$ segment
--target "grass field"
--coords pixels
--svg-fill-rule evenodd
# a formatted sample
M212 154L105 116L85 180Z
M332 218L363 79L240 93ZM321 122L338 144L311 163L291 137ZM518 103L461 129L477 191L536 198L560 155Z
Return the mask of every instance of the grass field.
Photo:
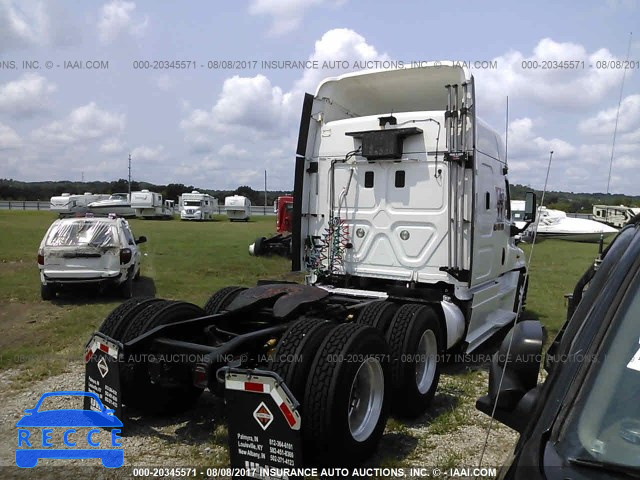
M100 324L107 314L123 300L114 293L101 295L92 290L80 291L78 296L65 295L53 302L45 302L40 299L39 275L36 260L38 246L47 229L55 218L50 212L32 212L0 211L0 328L0 368L21 365L25 367L25 375L38 377L59 371L68 359L80 359L86 339ZM146 235L148 242L140 246L143 253L141 279L134 286L136 295L155 295L161 298L189 301L202 306L214 291L228 285L255 285L257 278L295 279L299 276L290 274L290 263L282 258L259 258L248 256L248 246L257 236L267 235L275 230L275 217L255 217L249 222L230 222L223 216L212 222L148 221L133 219L130 223L135 236Z
M115 294L102 296L88 290L77 296L65 296L54 302L40 301L38 269L36 263L37 248L46 230L55 217L49 212L34 212L0 211L0 341L0 368L22 366L24 377L37 378L59 372L69 359L81 359L84 344L90 333L98 327L106 315L122 301ZM135 220L130 221L135 236L146 235L149 243L143 244L142 279L136 286L136 294L154 294L161 298L185 300L202 306L214 291L228 285L254 285L258 279L301 279L300 275L290 274L290 263L282 258L256 258L248 255L248 246L256 237L274 232L275 217L254 217L250 223L230 223L223 216L214 222L147 221ZM528 316L538 317L552 334L559 329L565 318L565 301L563 295L573 290L575 282L593 260L597 252L597 245L548 240L535 246L527 305ZM528 256L530 247L524 246Z

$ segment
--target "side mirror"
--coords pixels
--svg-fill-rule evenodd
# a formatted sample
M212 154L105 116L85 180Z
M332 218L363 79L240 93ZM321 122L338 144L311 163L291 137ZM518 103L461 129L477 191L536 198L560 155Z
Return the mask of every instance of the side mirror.
M526 192L525 197L525 209L523 217L523 221L530 223L534 222L536 218L537 206L537 200L535 192Z
M479 410L488 415L494 414L496 420L518 431L522 431L529 419L528 413L534 407L537 394L536 386L542 357L542 349L544 338L543 326L537 321L524 321L515 325L502 342L499 350L493 356L489 374L489 394L477 400L476 406Z
M147 242L147 238L145 236L141 236L136 240L136 244L139 244Z

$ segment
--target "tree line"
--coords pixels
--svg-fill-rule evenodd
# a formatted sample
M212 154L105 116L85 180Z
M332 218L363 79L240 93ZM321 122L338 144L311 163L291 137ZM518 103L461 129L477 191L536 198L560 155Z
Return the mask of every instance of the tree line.
M9 179L0 179L0 200L13 200L17 201L30 200L48 201L52 196L60 195L64 192L80 194L87 192L105 194L128 191L128 183L126 179L108 182L100 181L83 182L63 181L25 182ZM591 213L594 204L636 206L640 206L640 196L633 196L621 194L589 193L576 193L557 191L548 191L545 195L545 206L571 213ZM254 190L248 186L240 186L232 191L206 189L178 183L173 183L166 185L158 185L146 182L131 181L131 191L146 189L162 194L163 198L177 200L181 194L195 190L217 197L219 202L223 204L225 196L234 195L241 195L247 197L253 205L265 205L264 198L264 192ZM527 191L536 191L539 203L542 192L523 185L516 184L511 186L510 194L512 199L523 199ZM268 191L266 205L272 205L278 196L290 194L286 191Z
M23 201L47 201L53 196L57 196L63 193L80 194L87 192L98 194L108 194L122 192L128 192L128 182L125 178L110 182L98 181L82 182L66 181L24 182L11 179L0 179L0 200ZM253 205L265 205L265 196L263 191L256 191L248 186L240 186L232 191L206 189L178 183L173 183L166 185L158 185L146 182L131 181L131 191L137 191L145 189L162 194L164 199L177 200L180 195L196 190L202 193L207 193L217 198L223 205L225 196L236 195L247 196ZM292 192L282 191L267 191L267 200L266 205L272 205L278 196L290 194Z
M622 194L590 193L579 193L556 191L546 191L544 199L544 205L551 209L561 210L570 213L592 213L593 205L601 204L604 205L624 205L630 207L640 206L640 196L634 196ZM516 184L510 186L510 195L512 199L524 199L526 191L534 191L537 195L538 204L540 203L542 195L542 191L534 189L528 186Z

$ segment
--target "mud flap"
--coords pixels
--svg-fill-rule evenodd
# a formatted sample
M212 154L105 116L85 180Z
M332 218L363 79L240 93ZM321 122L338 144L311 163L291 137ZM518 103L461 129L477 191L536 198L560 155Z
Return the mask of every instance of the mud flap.
M96 393L106 408L113 409L115 416L122 420L122 402L120 384L120 369L123 344L97 331L86 345L84 358L85 362L85 391ZM89 397L85 397L84 404L84 410L97 410L96 402Z
M218 378L224 378L228 422L230 461L233 472L239 472L237 478L247 477L265 479L285 478L290 479L303 478L289 474L293 469L302 468L301 417L298 411L299 404L276 373L262 370L246 370L224 367L219 371Z

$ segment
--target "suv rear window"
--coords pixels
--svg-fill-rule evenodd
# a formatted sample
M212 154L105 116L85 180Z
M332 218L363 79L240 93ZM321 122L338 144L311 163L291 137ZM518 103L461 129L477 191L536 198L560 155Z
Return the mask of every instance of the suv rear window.
M62 222L52 228L47 237L45 244L48 246L92 246L96 247L115 246L119 245L118 240L117 232L113 223L97 220L80 220L82 221Z

